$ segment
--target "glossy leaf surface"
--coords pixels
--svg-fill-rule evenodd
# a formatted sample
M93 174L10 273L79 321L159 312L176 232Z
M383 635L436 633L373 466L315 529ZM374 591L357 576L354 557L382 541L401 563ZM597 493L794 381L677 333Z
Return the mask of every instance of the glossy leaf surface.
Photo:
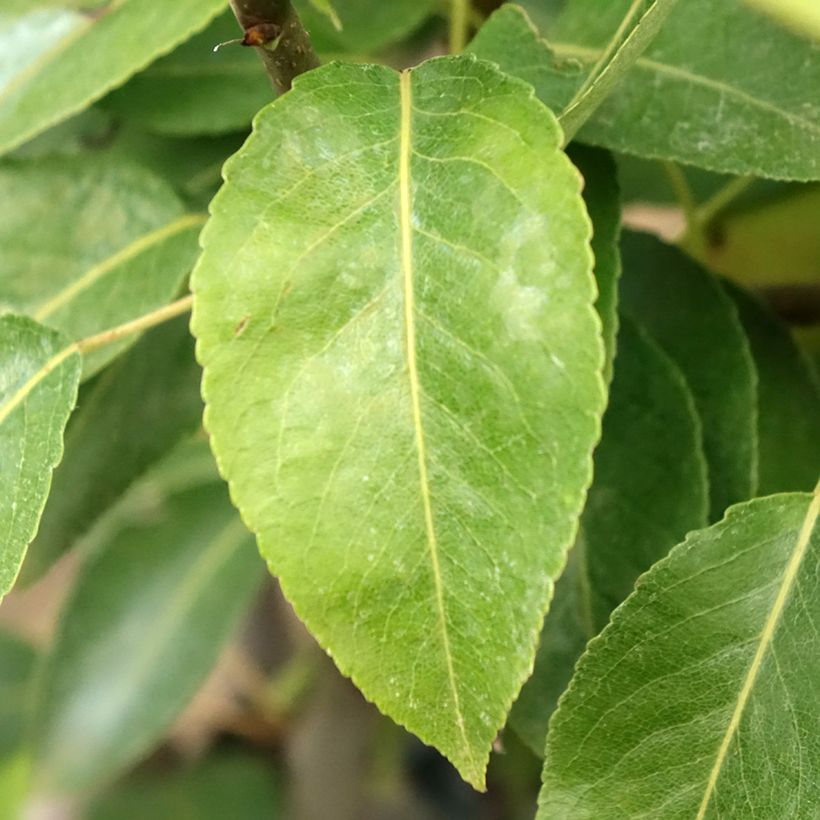
M6 315L0 317L0 530L3 534L0 544L0 599L8 592L14 583L27 548L36 533L51 483L52 471L62 458L64 429L76 399L82 359L64 337L25 317Z
M274 90L254 49L228 45L214 52L214 46L242 35L233 12L226 12L200 33L178 48L170 55L155 62L105 99L102 106L144 130L173 136L212 135L248 128L254 115L275 96Z
M235 628L261 578L261 565L250 535L238 519L221 484L212 484L169 498L158 521L125 530L89 558L62 615L51 654L44 667L34 718L34 778L41 793L79 793L115 776L151 748L196 691L215 663L220 649Z
M589 233L577 174L560 150L557 123L525 85L470 57L436 59L403 76L385 68L331 65L299 78L294 89L257 118L255 134L227 168L227 183L214 202L203 257L194 275L194 330L205 371L206 423L217 458L244 518L259 536L261 549L298 612L339 666L382 710L446 754L470 782L480 787L492 742L531 664L543 612L575 532L603 406L601 328L594 312Z
M704 449L709 467L711 518L716 520L730 504L747 499L754 495L757 481L757 377L749 346L735 307L718 280L675 248L664 244L650 235L624 232L621 246L624 271L621 283L621 299L624 312L641 323L681 369L691 389L703 427Z
M820 803L820 786L814 774L820 766L820 748L816 742L817 682L820 678L819 597L820 535L817 525L820 497L797 494L766 497L734 507L720 524L694 534L639 580L635 593L615 612L611 624L581 659L572 683L550 725L538 818L618 820L625 817L704 818L756 817L763 819L810 817Z
M604 628L612 610L630 594L636 578L662 557L691 530L706 525L708 505L708 482L700 425L690 392L678 368L649 337L628 320L623 318L609 404L604 418L602 439L595 453L595 476L582 517L580 535L572 551L569 567L556 586L555 598L545 624L533 677L528 681L512 711L509 724L540 757L543 753L548 721L588 641Z
M197 237L205 218L184 213L178 198L163 180L135 166L90 158L59 158L0 165L0 248L0 310L23 312L77 340L116 326L164 305L175 296L198 255ZM84 377L92 375L136 339L132 337L92 352L84 357Z
M108 3L84 4L70 0L20 0L0 10L0 145L0 154L4 153L87 106L206 25L224 6L224 0L126 0Z
M150 332L81 394L78 408L65 435L65 456L56 472L38 533L29 551L21 573L20 583L29 584L38 579L125 491L146 470L200 424L202 413L199 385L201 372L196 363L186 315Z
M676 160L717 171L799 180L820 179L820 106L816 98L820 80L820 46L793 35L736 1L689 0L678 4L658 37L579 133L579 140L640 156ZM628 10L631 0L616 0L602 4L597 0L571 0L549 31L549 42L543 41L526 16L514 6L504 6L482 29L470 49L479 56L497 62L504 70L532 83L541 99L556 111L564 109L615 33Z

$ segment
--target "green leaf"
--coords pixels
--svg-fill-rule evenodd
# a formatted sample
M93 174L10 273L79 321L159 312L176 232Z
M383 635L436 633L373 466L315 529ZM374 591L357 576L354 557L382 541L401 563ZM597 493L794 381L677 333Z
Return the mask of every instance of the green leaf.
M744 0L751 6L755 7L768 14L797 33L809 36L820 41L820 11L815 0Z
M138 167L91 158L58 158L0 165L0 248L0 309L23 312L77 340L118 325L163 306L175 296L198 255L197 237L205 217L183 213L181 202L163 180ZM84 360L84 378L91 376L136 340L132 337L89 353Z
M196 363L186 316L152 330L123 357L104 373L81 394L78 409L66 433L64 458L56 472L37 536L30 547L19 582L26 585L38 579L125 491L145 471L199 425L202 414L202 404L199 394L200 371ZM127 431L140 431L138 436Z
M64 428L75 403L81 367L81 357L65 338L25 317L6 315L0 317L0 529L4 534L0 546L0 599L10 590L15 581L28 545L35 536L51 482L52 471L62 457Z
M340 31L343 29L343 25L336 10L330 0L309 0L310 4L330 21L336 31Z
M199 687L211 669L224 642L231 636L260 580L261 566L251 538L232 509L222 484L209 484L168 499L157 522L124 530L89 559L62 614L53 649L44 666L33 722L34 780L39 794L80 793L115 776L152 747Z
M244 754L222 754L208 759L194 767L180 772L164 772L162 776L142 776L117 787L92 805L87 820L132 820L184 818L191 820L272 820L281 817L275 775L264 759Z
M623 236L621 248L624 271L621 282L621 299L624 312L646 327L654 338L681 369L689 384L703 425L704 448L709 467L711 520L718 518L729 505L754 496L757 480L757 376L748 343L735 307L718 280L674 247L665 245L653 237L626 231Z
M228 12L219 17L206 29L178 48L169 56L157 61L129 81L125 86L106 97L102 105L122 119L142 128L156 133L177 136L220 134L249 127L253 116L276 95L258 57L252 49L235 46L222 48L214 53L214 46L242 34L234 15Z
M674 160L722 172L804 180L820 178L820 108L815 103L820 80L820 64L815 46L794 36L735 1L689 0L679 3L658 37L580 132L579 140L640 156ZM550 30L550 44L542 40L522 9L505 4L480 31L470 50L479 56L497 62L502 69L533 84L539 97L557 112L568 104L624 18L632 0L614 0L603 5L597 0L572 0Z
M813 816L820 800L816 773L820 768L820 748L816 742L817 682L820 678L820 597L816 594L820 536L817 525L820 497L794 494L763 498L732 508L721 523L693 534L639 580L635 593L617 610L604 634L590 645L550 726L538 818L621 820L626 817L703 818L799 818Z
M649 337L624 317L609 404L604 418L602 439L595 453L595 477L581 521L580 537L572 551L569 566L556 586L555 598L544 628L533 677L527 682L509 717L512 727L540 757L543 753L548 721L588 641L604 628L612 610L630 594L636 578L662 557L691 530L707 524L708 482L700 426L692 396L680 371Z
M205 26L224 6L224 0L121 0L92 8L73 2L54 3L50 0L23 0L0 12L0 49L5 56L0 68L0 155L84 108Z
M315 0L295 0L295 5L317 48L323 52L348 52L360 55L372 54L408 36L416 29L434 12L438 5L437 0L392 0L388 4L381 0L332 0L341 29L324 12L315 8Z
M738 287L724 283L738 308L740 317L749 340L758 375L759 493L768 494L787 491L810 491L816 482L820 463L820 389L805 355L796 344L788 328L762 303Z
M201 261L193 276L194 318L212 445L235 500L297 611L343 671L386 713L449 757L468 781L481 788L491 744L530 668L543 613L575 532L603 407L603 351L595 309L588 221L580 195L578 174L559 150L560 132L554 119L523 84L470 57L436 59L400 76L386 67L330 65L299 78L294 89L258 116L253 137L226 168L227 183L214 201Z
M618 329L618 284L621 273L619 242L621 226L621 215L619 187L614 161L608 152L581 145L572 145L568 151L569 156L584 178L583 197L593 225L592 249L595 259L594 272L598 289L596 308L602 322L606 356L604 377L607 384L611 381Z

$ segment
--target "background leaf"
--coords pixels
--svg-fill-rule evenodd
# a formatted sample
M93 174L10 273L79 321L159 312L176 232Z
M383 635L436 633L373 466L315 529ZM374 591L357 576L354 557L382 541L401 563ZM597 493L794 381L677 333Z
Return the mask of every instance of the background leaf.
M224 6L224 0L176 0L170 4L162 0L123 0L91 8L83 8L77 3L46 0L24 0L0 11L0 50L4 55L0 68L0 154L4 153L82 109L125 81L130 76L204 27Z
M185 214L177 197L164 181L149 172L131 165L92 157L54 159L0 165L0 247L0 308L26 313L77 340L118 325L164 305L176 295L198 254L197 237L205 217ZM84 356L84 377L91 376L136 339L132 337Z
M820 179L820 107L815 103L820 82L819 46L791 35L762 16L746 9L739 0L689 0L679 4L645 53L578 134L578 140L640 156L675 160L722 172L801 180ZM503 6L480 31L470 49L479 56L496 62L506 71L533 84L539 97L558 113L567 105L625 16L631 0L614 0L603 5L598 0L570 0L549 31L549 44L541 39L526 16L516 6Z
M758 499L731 509L723 522L694 534L639 580L636 591L614 614L611 625L586 653L550 726L539 818L553 818L694 817L809 817L820 799L817 779L812 775L820 765L820 752L814 733L817 711L816 682L820 677L820 597L817 592L820 533L816 525L820 496L784 495Z
M746 0L747 4L769 14L781 23L787 26L797 33L812 37L816 40L820 40L820 12L814 0Z
M571 553L570 564L556 586L555 599L545 622L533 677L526 683L511 713L510 724L535 753L542 757L549 719L588 641L604 629L611 611L631 593L635 579L669 551L688 531L706 525L708 504L708 483L700 425L690 392L680 371L650 338L625 318L620 333L609 405L604 417L602 439L595 453L595 476L581 521L580 535Z
M45 508L39 531L29 551L21 573L20 583L27 585L38 579L123 493L146 470L200 424L203 410L199 392L201 372L196 362L186 316L150 331L124 356L81 393L78 410L70 423L65 439L65 457L55 473L51 494Z
M63 454L63 431L76 399L82 358L60 334L43 327L24 316L0 315L0 529L4 534L0 547L0 600L8 592L14 583L27 548L36 533L40 518L49 490L52 472Z
M603 405L599 322L594 313L588 219L581 200L578 175L560 150L557 124L523 84L470 57L433 60L402 77L387 68L331 65L299 78L296 87L257 118L253 137L227 167L227 183L214 202L202 259L194 275L194 329L205 374L206 422L215 452L244 518L260 538L261 549L300 615L341 668L382 710L448 756L468 781L481 788L492 741L530 667L543 611L575 531Z
M624 271L621 282L621 299L624 312L640 322L682 370L692 392L703 427L704 448L709 467L711 519L719 518L728 505L754 496L757 480L757 376L747 340L733 303L723 290L720 282L674 247L665 245L652 236L626 231L623 236L621 248Z
M123 119L151 132L175 136L212 135L248 128L254 115L276 95L254 49L230 45L213 52L216 45L240 36L242 32L232 12L228 11L217 18L202 32L180 46L170 55L155 62L105 99L102 105Z
M221 484L210 484L169 498L158 521L124 530L89 559L62 614L52 650L43 669L33 723L35 786L42 794L79 793L113 777L147 751L189 701L214 664L221 647L235 629L261 579L261 568L251 537L240 523Z

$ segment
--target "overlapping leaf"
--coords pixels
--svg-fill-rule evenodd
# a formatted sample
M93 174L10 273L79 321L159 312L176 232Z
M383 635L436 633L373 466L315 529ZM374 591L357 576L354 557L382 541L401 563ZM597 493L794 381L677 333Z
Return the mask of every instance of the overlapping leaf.
M0 317L0 534L0 599L6 594L14 583L27 548L35 535L51 483L52 471L62 457L64 428L76 399L81 367L81 357L62 335L48 329L25 317L6 315Z
M792 35L737 1L688 0L678 5L655 41L580 132L578 139L619 151L649 157L671 159L719 171L799 180L820 179L820 106L816 97L820 81L820 46ZM602 5L598 0L571 0L549 31L549 44L541 39L524 13L514 6L505 6L483 27L470 49L480 56L497 62L503 69L532 83L541 99L558 112L567 105L612 38L629 9L631 0L616 0Z
M206 25L225 5L224 0L116 0L108 2L82 3L71 0L16 0L10 7L5 3L0 12L0 155L82 109Z
M820 677L820 602L818 591L820 556L820 494L769 496L732 508L721 523L693 535L639 580L636 591L615 613L611 624L582 658L572 683L549 727L539 818L621 820L625 817L704 818L758 817L767 819L812 817L820 801L820 748L816 742L817 682Z
M23 312L77 340L120 324L170 302L191 269L198 253L197 235L205 218L184 213L181 203L165 182L145 170L120 162L78 157L7 163L0 167L0 299L0 309ZM131 338L87 354L84 363L84 377L94 373L135 340Z
M604 629L611 611L630 594L636 577L661 558L691 530L705 525L708 505L708 485L700 425L690 392L677 366L643 333L625 318L618 339L618 352L608 408L604 417L602 439L595 453L595 477L581 521L580 535L571 553L569 566L556 586L555 598L545 623L533 676L525 685L511 713L510 725L540 757L543 753L548 721L588 641Z
M541 617L575 531L603 406L601 329L594 312L589 231L577 174L559 149L560 134L554 119L524 85L466 56L435 60L401 76L386 68L331 65L309 74L257 119L255 134L228 166L226 185L213 204L203 257L194 275L194 328L205 373L206 426L235 499L297 611L339 665L381 709L445 753L471 783L481 787L491 744L532 662Z
M665 245L649 235L624 232L621 246L624 271L621 282L621 298L624 312L646 327L654 338L681 369L691 389L703 427L704 449L709 467L711 518L716 520L730 504L752 497L756 492L758 455L757 436L757 377L748 342L733 304L716 279L673 247Z
M82 792L115 776L149 749L188 702L211 669L225 640L231 635L260 580L262 568L251 537L237 517L221 484L210 484L167 499L159 521L125 530L90 558L61 617L60 627L43 672L34 717L33 749L35 789L46 794Z

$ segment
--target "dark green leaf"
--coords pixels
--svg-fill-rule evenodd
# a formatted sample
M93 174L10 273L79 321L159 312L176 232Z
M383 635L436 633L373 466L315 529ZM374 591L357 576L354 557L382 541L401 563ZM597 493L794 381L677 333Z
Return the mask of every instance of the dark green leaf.
M59 630L42 673L41 686L34 717L34 774L36 790L42 794L80 792L111 778L148 751L191 698L212 667L224 642L230 637L259 582L262 568L251 537L236 515L221 484L211 484L169 498L157 522L124 530L90 557L61 616Z
M0 530L3 534L0 544L0 600L9 591L15 581L28 546L35 535L51 483L52 471L62 457L64 428L75 403L81 367L81 357L63 336L25 317L6 315L0 317Z
M659 559L690 530L703 526L707 521L708 484L699 423L691 394L677 366L644 334L625 318L620 332L609 406L603 420L603 437L595 453L595 477L582 518L579 538L571 554L570 564L556 586L555 599L544 628L533 678L526 684L510 715L510 724L537 754L542 755L548 721L587 642L604 628L612 610L628 596L637 577Z
M625 818L759 818L765 820L814 817L820 801L820 747L817 743L817 682L820 678L820 597L817 593L820 561L820 530L816 527L820 497L794 494L766 497L734 507L718 525L692 534L639 580L634 594L614 613L610 626L590 645L550 725L538 818L621 820Z
M621 282L621 298L624 312L646 327L654 338L681 369L690 386L703 427L705 453L709 467L711 518L717 519L728 505L754 496L757 480L756 372L747 340L733 303L716 279L674 247L668 246L648 235L624 232L621 247L624 271Z
M193 324L205 373L206 420L215 452L244 518L260 537L261 548L300 615L341 668L385 712L446 754L470 782L481 787L492 742L531 666L543 613L575 532L604 401L600 325L595 313L589 230L576 172L560 149L557 123L524 84L471 57L436 59L400 76L387 68L333 64L306 75L256 120L254 135L227 167L227 183L214 202L202 260L194 275L195 307Z

